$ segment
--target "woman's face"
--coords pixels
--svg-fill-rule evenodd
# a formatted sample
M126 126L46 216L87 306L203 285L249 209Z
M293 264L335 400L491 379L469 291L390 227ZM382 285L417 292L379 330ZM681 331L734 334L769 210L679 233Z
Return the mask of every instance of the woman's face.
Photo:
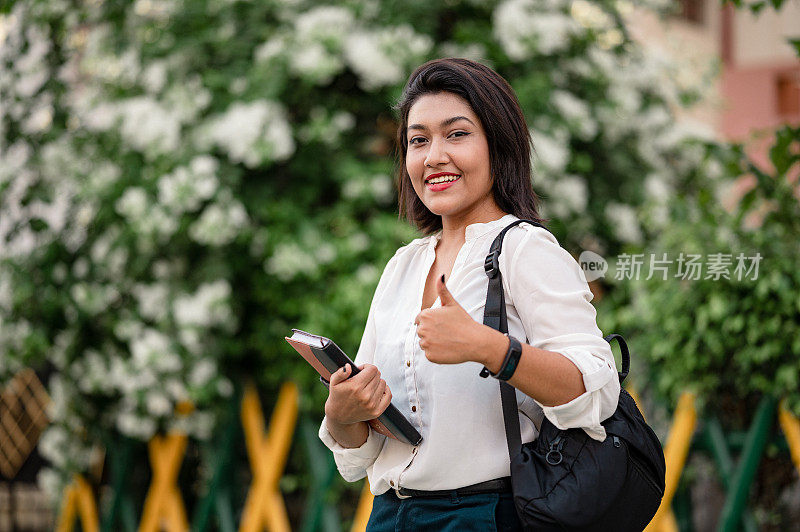
M447 225L451 222L467 224L482 221L487 216L494 216L499 210L493 199L488 142L480 121L466 100L452 93L442 92L435 94L427 94L418 98L410 109L408 115L406 168L416 193L425 206L432 212L443 217L443 224Z

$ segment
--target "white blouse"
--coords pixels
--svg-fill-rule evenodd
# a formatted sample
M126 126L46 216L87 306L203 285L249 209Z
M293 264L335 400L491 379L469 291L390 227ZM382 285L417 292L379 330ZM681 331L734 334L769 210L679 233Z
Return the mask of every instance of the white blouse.
M359 448L344 448L332 438L323 419L318 436L333 453L338 468L345 481L355 481L368 475L372 493L378 495L398 486L419 490L437 490L457 488L510 475L510 470L498 380L479 376L482 365L474 361L446 366L429 362L420 346L414 321L421 308L424 285L435 258L435 247L440 237L440 233L415 240L398 250L388 263L377 286L355 362L376 364L392 393L392 402L424 437L418 447L402 443L369 429L368 440ZM613 354L596 323L596 310L590 302L593 297L579 265L548 230L524 223L506 233L500 258L507 309L509 334L533 346L565 355L582 373L586 392L568 403L552 407L543 406L517 389L523 443L536 439L543 414L559 429L580 427L598 441L606 437L601 423L615 411L620 389ZM488 282L483 263L493 240L505 226L518 218L508 214L499 220L469 225L446 285L460 305L477 321L482 323ZM438 297L432 308L441 306Z

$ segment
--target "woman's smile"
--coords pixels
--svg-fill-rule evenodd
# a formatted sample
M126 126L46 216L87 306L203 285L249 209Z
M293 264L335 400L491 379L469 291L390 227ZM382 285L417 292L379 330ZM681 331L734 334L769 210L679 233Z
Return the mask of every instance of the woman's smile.
M436 192L445 190L451 186L462 177L460 176L462 175L448 172L438 172L427 177L425 180L426 187L430 190Z

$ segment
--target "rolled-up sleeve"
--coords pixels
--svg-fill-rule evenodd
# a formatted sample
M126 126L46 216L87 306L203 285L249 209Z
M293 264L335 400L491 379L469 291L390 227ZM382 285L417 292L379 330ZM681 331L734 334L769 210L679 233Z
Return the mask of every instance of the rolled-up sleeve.
M367 441L358 448L344 448L336 442L327 429L325 417L319 429L319 436L322 441L333 453L335 462L338 470L345 481L353 482L365 477L367 473L367 468L373 464L378 456L383 446L386 436L380 434L370 427Z
M332 436L328 430L325 417L323 419L318 433L321 440L333 453L336 465L342 477L350 483L365 477L367 468L373 464L380 453L386 437L370 427L368 437L364 444L357 448L346 448L341 446ZM373 297L363 335L354 361L357 366L373 362L377 339L377 334L374 315L375 307L382 293L383 280L395 260L390 260L386 267Z
M582 428L593 438L602 441L606 434L601 422L611 416L617 407L620 389L612 351L596 323L596 311L591 302L593 296L577 261L559 245L554 236L544 229L529 225L508 234L514 244L506 269L511 275L504 275L505 287L522 322L529 344L538 348L562 354L581 371L586 392L567 403L555 406L541 405L545 416L559 429Z

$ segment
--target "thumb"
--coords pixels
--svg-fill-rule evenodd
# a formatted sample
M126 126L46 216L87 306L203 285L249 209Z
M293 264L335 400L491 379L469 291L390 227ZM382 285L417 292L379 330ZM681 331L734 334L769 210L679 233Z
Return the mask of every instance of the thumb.
M348 363L346 365L338 370L331 374L329 381L331 386L334 386L348 379L351 375L350 367Z
M442 306L448 306L457 305L457 302L447 288L445 282L445 276L443 275L437 280L437 288L438 294L440 298Z

